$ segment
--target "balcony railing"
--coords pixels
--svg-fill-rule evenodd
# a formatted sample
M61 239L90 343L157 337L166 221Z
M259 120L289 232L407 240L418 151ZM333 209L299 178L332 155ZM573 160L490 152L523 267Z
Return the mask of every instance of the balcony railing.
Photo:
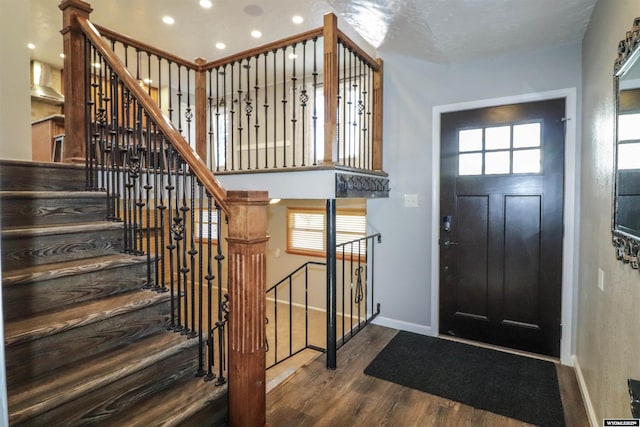
M95 27L134 78L170 120L184 138L214 172L264 171L316 167L338 166L363 171L382 171L382 62L371 57L337 28L336 16L329 14L322 27L218 60L207 62L201 58L189 61L100 26ZM102 75L99 58L95 58L93 74Z

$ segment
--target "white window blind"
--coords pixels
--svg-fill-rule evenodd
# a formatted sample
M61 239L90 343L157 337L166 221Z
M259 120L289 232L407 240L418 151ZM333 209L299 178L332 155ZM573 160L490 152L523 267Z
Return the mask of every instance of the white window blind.
M317 256L325 256L326 244L326 212L320 208L300 208L288 207L287 212L287 251L293 253L299 253ZM340 244L361 238L366 236L366 216L364 211L360 210L338 209L336 213L336 243ZM366 253L366 245L363 241L358 247L358 244L353 245L353 251L358 252L362 255ZM352 248L347 247L344 254L351 253ZM343 251L339 250L339 255Z
M196 238L198 239L205 240L205 241L210 239L214 241L218 240L217 239L218 227L217 215L217 211L214 209L210 211L206 209L202 209L202 218L201 227L198 223L195 228ZM200 211L196 215L196 220L200 222Z

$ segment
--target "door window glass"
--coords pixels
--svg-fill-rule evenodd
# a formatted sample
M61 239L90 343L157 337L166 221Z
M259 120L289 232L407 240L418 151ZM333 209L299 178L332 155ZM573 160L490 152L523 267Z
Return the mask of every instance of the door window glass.
M458 175L537 174L541 172L541 162L542 156L541 137L542 127L540 122L513 124L458 130Z

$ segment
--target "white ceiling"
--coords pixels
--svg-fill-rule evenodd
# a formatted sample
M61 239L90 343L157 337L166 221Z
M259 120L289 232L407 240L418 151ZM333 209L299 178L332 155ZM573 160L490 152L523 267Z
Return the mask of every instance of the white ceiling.
M212 0L214 6L206 10L198 4L199 0L92 0L92 21L191 60L200 57L210 60L219 58L322 25L323 14L334 11L339 17L341 29L357 39L360 35L383 51L395 51L433 62L458 62L517 51L535 50L580 41L587 27L596 0L268 0ZM30 0L30 40L36 47L31 54L33 58L61 66L62 37L59 32L63 17L58 8L59 0ZM168 26L161 21L164 14L175 17L175 24ZM305 17L304 23L297 25L290 21L295 14ZM262 31L262 38L256 40L249 34L254 28ZM224 42L227 46L224 51L216 49L215 42ZM261 15L250 14L256 5L263 11Z

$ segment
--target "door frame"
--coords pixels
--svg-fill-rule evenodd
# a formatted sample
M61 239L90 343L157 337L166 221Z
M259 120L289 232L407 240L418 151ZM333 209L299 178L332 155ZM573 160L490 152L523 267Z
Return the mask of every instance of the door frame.
M579 162L577 136L577 88L567 88L557 90L503 97L436 106L432 110L432 217L431 232L431 314L430 335L439 336L439 244L440 220L440 174L441 114L449 112L561 98L566 98L565 110L566 123L565 142L564 203L563 220L564 224L562 274L561 320L562 332L560 347L560 362L564 365L573 366L573 355L575 351L574 340L577 310L576 308L578 280L577 268L579 255L577 251L579 238L577 231L579 224L576 208L580 197L577 177L579 172Z

